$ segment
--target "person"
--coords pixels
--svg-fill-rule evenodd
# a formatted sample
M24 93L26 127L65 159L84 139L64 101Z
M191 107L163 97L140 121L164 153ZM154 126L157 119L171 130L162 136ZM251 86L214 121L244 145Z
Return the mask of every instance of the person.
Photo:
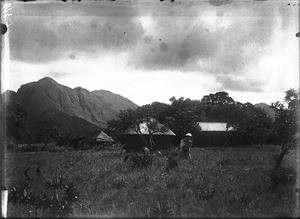
M150 156L150 152L148 148L147 147L143 147L143 148L145 155Z
M183 158L187 159L191 159L191 153L192 141L192 137L191 133L187 133L181 141L180 144L180 157Z

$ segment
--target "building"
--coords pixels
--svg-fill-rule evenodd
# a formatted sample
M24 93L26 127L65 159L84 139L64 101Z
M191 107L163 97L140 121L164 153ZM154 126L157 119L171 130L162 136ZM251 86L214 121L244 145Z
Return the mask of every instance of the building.
M114 140L104 132L102 131L101 130L99 134L99 130L93 138L94 141L99 144L110 144L114 143Z
M233 132L233 128L227 126L227 123L215 122L198 122L197 125L199 127L199 131L198 133L194 135L193 144L194 147L220 147L229 145L231 136L230 133Z
M98 129L84 136L80 136L76 138L75 138L70 141L74 148L92 148L111 145L114 143L114 140L103 131L102 131Z
M157 149L166 149L171 147L173 143L173 137L176 136L175 133L168 128L158 122L155 119L151 118L147 122L146 120L138 125L136 129L132 126L127 129L122 133L125 145L124 149L128 150L129 151L142 151L143 147L147 147L147 145L145 142L145 140L148 144L150 139L149 136L150 136L148 132L153 133L154 150ZM149 126L154 127L155 125L155 128L149 128ZM140 133L139 135L137 130L139 129ZM154 129L157 131L153 132L153 130Z

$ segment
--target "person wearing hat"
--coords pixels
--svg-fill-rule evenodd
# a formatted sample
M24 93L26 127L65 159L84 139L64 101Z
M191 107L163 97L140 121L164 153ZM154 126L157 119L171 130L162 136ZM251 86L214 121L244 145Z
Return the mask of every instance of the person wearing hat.
M180 144L180 157L183 158L187 159L191 159L191 153L192 141L192 137L191 133L187 133L181 141Z

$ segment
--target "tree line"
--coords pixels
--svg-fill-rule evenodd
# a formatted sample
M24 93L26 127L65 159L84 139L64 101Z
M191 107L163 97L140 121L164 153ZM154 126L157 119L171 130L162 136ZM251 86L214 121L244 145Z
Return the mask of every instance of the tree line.
M281 144L285 135L284 130L286 130L284 120L289 116L289 124L296 120L296 103L292 106L292 102L298 102L298 96L295 90L292 89L286 92L286 96L283 102L279 101L269 106L275 110L275 121L261 108L256 108L252 103L241 103L230 97L228 93L223 91L212 94L206 95L200 100L193 100L181 97L177 99L174 97L170 98L170 104L155 102L142 106L135 110L130 109L120 112L117 118L110 120L107 124L107 128L106 132L113 137L116 141L121 141L122 132L129 127L133 125L140 119L151 117L155 119L172 130L179 138L188 132L196 134L199 129L196 122L226 122L228 127L232 127L243 139L242 144L246 145L259 144Z

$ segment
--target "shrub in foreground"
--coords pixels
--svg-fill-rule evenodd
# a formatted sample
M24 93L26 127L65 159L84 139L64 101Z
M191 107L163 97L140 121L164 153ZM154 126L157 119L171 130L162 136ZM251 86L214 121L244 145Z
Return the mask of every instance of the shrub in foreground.
M65 217L70 215L73 211L72 207L73 203L77 200L79 193L73 182L67 182L60 176L52 180L44 182L41 182L41 178L33 180L26 174L27 180L21 180L14 186L9 190L9 202L15 205L22 205L27 207L25 209L27 214L31 217ZM34 215L30 215L33 209L34 211Z
M297 173L295 169L293 167L289 166L290 167L281 167L277 170L272 170L270 174L271 183L273 187L280 185L284 186L293 185L296 183L297 177Z

